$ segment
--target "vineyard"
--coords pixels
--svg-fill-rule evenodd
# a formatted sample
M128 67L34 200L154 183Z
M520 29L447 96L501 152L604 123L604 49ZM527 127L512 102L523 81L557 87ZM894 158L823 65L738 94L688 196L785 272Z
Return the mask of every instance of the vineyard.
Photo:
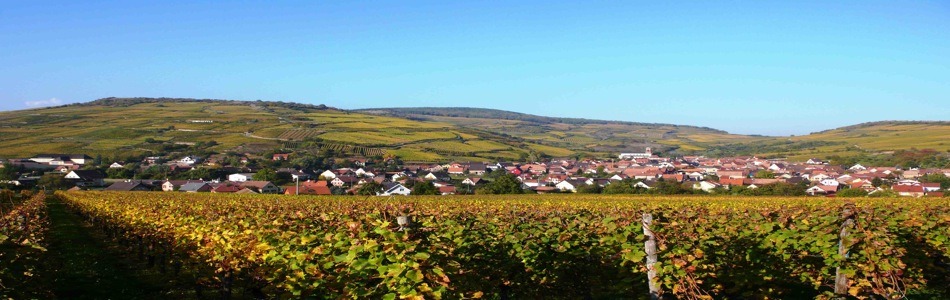
M6 202L0 205L0 296L10 297L14 296L26 298L49 297L48 293L38 288L36 283L39 279L35 275L39 266L46 244L45 237L48 230L45 205L46 195L42 193L36 195L22 194L23 201L16 201L13 194L6 190L0 193L0 201Z
M68 206L129 251L138 253L152 266L200 283L222 298L246 294L258 298L370 298L374 299L459 298L523 299L546 298L585 299L620 298L826 298L849 295L861 298L944 298L950 294L950 240L950 199L901 199L840 201L832 199L770 198L559 196L545 195L523 196L427 197L390 198L330 197L287 198L282 196L83 192L57 194Z

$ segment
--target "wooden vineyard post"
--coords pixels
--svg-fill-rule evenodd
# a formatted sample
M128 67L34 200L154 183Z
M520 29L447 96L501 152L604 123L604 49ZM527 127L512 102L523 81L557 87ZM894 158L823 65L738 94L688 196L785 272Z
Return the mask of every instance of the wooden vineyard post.
M849 235L849 229L853 228L855 224L854 218L855 210L856 209L853 204L846 204L843 209L842 215L845 220L842 224L839 236L838 254L846 259L849 257L849 253L848 246L845 245L845 240ZM846 274L843 273L840 264L836 269L835 285L834 289L835 295L843 296L848 293L849 281Z
M647 262L646 266L647 266L648 283L650 294L650 299L653 300L660 299L659 295L660 293L659 282L657 278L657 273L655 267L657 260L657 255L656 240L653 232L650 228L653 220L652 214L646 213L642 215L642 225L644 234L647 238L644 244Z

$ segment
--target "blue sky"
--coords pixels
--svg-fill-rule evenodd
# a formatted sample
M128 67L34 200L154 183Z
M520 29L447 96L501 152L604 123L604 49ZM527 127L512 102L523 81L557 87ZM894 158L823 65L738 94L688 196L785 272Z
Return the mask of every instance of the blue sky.
M869 121L886 120L950 120L950 1L874 1L705 1L660 4L655 1L578 2L522 1L510 3L479 1L360 1L240 2L225 1L95 2L10 1L0 9L0 110L13 110L52 104L82 102L110 96L175 97L291 101L347 108L427 106L467 106L503 109L540 115L699 125L740 133L776 135L801 134Z

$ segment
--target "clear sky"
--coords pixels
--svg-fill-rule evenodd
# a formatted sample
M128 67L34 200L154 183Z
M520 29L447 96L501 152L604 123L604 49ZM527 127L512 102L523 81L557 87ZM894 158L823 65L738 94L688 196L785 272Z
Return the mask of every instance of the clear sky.
M705 1L659 4L666 1L635 1L556 3L561 1L518 1L511 3L487 1L296 1L171 1L137 1L5 1L0 8L0 111L64 103L83 102L110 96L173 97L292 101L346 108L429 106L463 106L493 108L543 115L707 126L737 133L778 135L799 134L877 120L950 120L950 1Z

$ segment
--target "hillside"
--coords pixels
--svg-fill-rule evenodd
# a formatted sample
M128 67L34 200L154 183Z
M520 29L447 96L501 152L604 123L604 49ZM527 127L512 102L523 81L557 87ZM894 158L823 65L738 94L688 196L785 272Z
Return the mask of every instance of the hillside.
M859 124L813 133L808 135L789 137L779 137L761 140L726 144L709 149L713 154L724 153L731 153L743 155L761 155L769 157L784 157L800 161L815 157L869 155L911 149L933 149L941 152L950 151L950 122L944 121L883 121Z
M679 151L701 151L712 145L718 145L727 141L756 140L760 138L733 134L711 128L679 125L597 120L574 118L561 118L540 116L485 108L423 107L421 108L377 108L356 110L364 113L454 124L466 128L476 128L487 131L503 133L537 143L557 146L578 151L615 153L629 151L640 151L644 147L652 147L660 152Z
M24 157L42 153L82 153L117 158L163 153L242 152L259 153L280 148L298 151L331 150L342 155L375 156L394 155L406 161L438 162L453 160L529 160L547 156L564 157L585 153L606 158L622 151L640 151L644 147L652 147L660 152L717 156L754 155L805 160L811 157L849 156L915 148L950 151L950 122L911 122L891 121L860 124L794 137L768 137L736 135L705 127L549 117L478 108L387 108L346 111L327 106L284 102L162 98L105 98L85 103L38 109L0 112L0 157Z
M512 160L537 156L541 150L554 155L571 155L574 151L523 141L519 139L474 129L462 128L452 124L364 114L345 111L326 106L280 102L160 98L106 98L90 102L40 109L0 112L0 157L21 157L44 153L83 153L108 157L129 156L168 152L216 151L261 152L283 147L298 150L331 149L344 154L370 156L392 154L408 161L429 161L494 159Z

